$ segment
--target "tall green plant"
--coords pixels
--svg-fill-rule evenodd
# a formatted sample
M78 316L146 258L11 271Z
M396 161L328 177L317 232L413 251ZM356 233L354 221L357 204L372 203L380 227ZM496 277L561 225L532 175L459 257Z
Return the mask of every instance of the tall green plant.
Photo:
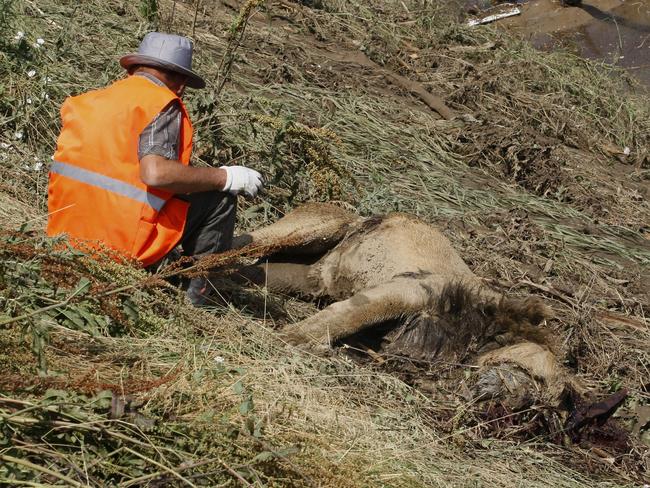
M3 45L7 43L9 34L13 32L13 23L16 14L15 9L15 0L0 0L0 45Z
M158 5L158 0L140 0L139 11L144 18L154 29L157 27L159 10Z

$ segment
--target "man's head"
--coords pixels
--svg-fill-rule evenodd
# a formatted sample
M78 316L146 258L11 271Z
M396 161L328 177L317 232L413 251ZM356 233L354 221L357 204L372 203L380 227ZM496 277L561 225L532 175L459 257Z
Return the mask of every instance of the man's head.
M138 53L129 54L120 59L120 63L131 75L139 70L144 70L154 75L166 84L169 88L180 96L183 92L185 86L193 88L205 88L205 81L191 69L192 65L193 44L189 38L175 35L156 32L152 32L146 35L139 46Z

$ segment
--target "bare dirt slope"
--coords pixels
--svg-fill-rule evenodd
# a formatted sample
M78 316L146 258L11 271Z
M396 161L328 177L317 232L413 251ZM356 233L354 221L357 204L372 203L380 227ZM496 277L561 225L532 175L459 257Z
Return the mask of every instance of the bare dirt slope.
M143 8L156 3L14 1L2 31L0 120L1 227L22 232L2 234L0 314L3 374L0 383L0 474L3 480L84 485L168 483L273 486L419 486L444 485L611 486L646 482L647 450L642 444L649 398L650 336L648 316L650 118L647 103L634 97L620 72L564 53L543 54L491 27L472 29L455 23L456 14L431 1L256 1L157 2L158 12ZM58 128L58 107L66 96L106 84L122 75L116 59L136 47L141 34L154 27L195 37L198 69L209 81L209 89L186 97L197 129L196 164L247 164L265 172L269 186L267 196L241 205L241 228L258 227L305 200L335 200L366 215L401 209L440 226L475 273L505 292L543 297L557 316L545 325L556 337L565 364L588 386L604 394L625 387L631 394L619 421L633 436L625 452L589 445L565 445L535 430L544 412L487 412L461 400L463 366L434 364L391 375L374 363L360 367L344 357L316 358L286 347L273 336L273 324L296 321L313 312L315 306L256 290L229 290L228 305L195 312L162 280L129 267L87 261L42 239L48 164Z

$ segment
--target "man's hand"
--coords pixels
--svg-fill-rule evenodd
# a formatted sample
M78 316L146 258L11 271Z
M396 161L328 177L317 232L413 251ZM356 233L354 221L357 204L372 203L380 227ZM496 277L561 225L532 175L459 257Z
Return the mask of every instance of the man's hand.
M223 166L219 168L226 171L227 175L227 179L223 189L223 191L228 191L231 193L236 195L242 193L251 198L256 196L263 186L263 179L260 173L252 169L241 166Z

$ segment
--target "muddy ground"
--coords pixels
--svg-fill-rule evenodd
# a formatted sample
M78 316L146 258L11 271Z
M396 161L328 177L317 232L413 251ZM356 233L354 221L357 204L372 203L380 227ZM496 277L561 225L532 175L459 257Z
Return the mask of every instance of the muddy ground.
M517 2L521 10L521 15L497 21L497 26L521 36L542 50L550 50L560 48L568 49L586 58L621 67L646 90L650 89L650 3L646 0L587 0L576 6L563 6L556 0L536 0L525 2ZM485 13L491 13L492 8L477 16L482 18Z

